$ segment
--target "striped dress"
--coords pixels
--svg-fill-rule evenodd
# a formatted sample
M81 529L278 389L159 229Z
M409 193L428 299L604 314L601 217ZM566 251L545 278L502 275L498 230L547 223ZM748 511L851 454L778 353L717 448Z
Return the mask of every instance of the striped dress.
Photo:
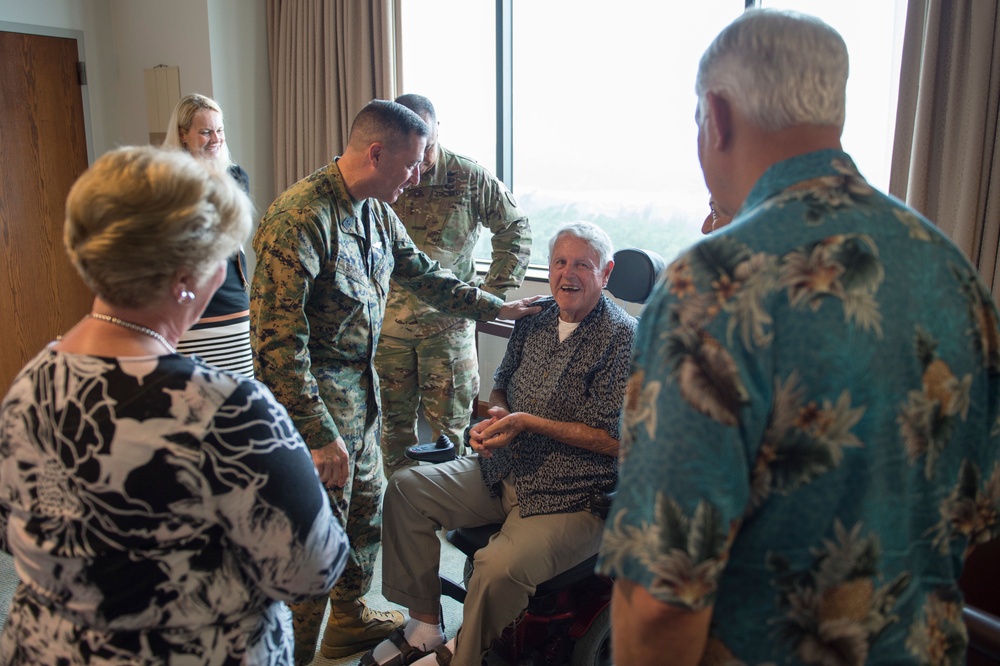
M198 356L206 362L217 367L241 373L248 377L253 377L253 360L249 334L249 286L245 254L242 249L228 260L226 279L211 300L200 320L181 336L176 351L189 356ZM246 192L249 188L248 177L245 171L237 165L231 165L229 172Z

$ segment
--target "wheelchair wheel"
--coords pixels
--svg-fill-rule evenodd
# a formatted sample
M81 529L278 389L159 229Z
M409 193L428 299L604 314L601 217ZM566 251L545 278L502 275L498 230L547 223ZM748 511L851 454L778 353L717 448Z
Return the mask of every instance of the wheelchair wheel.
M575 642L571 660L571 666L612 666L611 623L610 606L606 606L595 618L586 633Z

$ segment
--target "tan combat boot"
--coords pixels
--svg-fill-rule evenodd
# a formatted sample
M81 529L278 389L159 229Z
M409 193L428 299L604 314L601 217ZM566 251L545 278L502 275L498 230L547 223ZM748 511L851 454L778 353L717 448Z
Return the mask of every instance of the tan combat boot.
M331 602L330 614L320 647L322 656L328 658L341 658L374 647L383 640L395 629L402 626L405 618L399 611L372 611L362 598L353 601L339 602Z

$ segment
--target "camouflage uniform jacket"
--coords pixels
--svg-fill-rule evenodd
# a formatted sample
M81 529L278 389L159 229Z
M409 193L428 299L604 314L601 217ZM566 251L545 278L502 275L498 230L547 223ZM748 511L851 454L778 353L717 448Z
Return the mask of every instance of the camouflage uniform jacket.
M350 452L360 449L364 432L379 423L378 379L372 363L383 319L390 278L437 307L475 320L491 320L498 315L503 300L465 283L418 250L389 206L372 198L356 202L347 191L336 160L293 185L272 204L262 220L252 242L258 260L251 291L251 333L255 354L255 375L268 386L288 411L310 449L322 448L342 436Z
M411 238L420 249L466 282L481 283L483 289L499 296L521 284L527 267L531 245L531 235L527 216L517 205L511 193L486 169L471 159L458 155L439 146L434 167L422 174L419 185L405 190L392 207L403 222ZM403 338L425 338L453 326L457 320L420 301L415 295L392 284L382 332L389 336ZM473 256L482 227L491 230L492 261L484 281L477 277Z

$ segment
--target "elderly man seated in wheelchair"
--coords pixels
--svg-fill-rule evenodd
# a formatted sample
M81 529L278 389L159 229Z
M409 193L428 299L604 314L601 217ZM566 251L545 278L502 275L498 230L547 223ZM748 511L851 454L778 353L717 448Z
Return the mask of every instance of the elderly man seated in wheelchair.
M361 659L361 664L450 664L454 666L479 666L494 639L524 610L537 585L595 555L600 543L604 522L586 509L591 494L615 486L618 472L619 421L629 369L636 320L603 294L614 265L611 240L604 231L586 221L561 226L549 243L549 279L552 297L537 302L543 310L516 323L504 358L496 372L488 418L472 427L469 440L476 454L437 465L422 465L397 472L389 481L383 508L383 596L409 609L409 622ZM458 637L446 643L440 613L440 542L435 530L484 525L502 522L502 529L475 556Z

